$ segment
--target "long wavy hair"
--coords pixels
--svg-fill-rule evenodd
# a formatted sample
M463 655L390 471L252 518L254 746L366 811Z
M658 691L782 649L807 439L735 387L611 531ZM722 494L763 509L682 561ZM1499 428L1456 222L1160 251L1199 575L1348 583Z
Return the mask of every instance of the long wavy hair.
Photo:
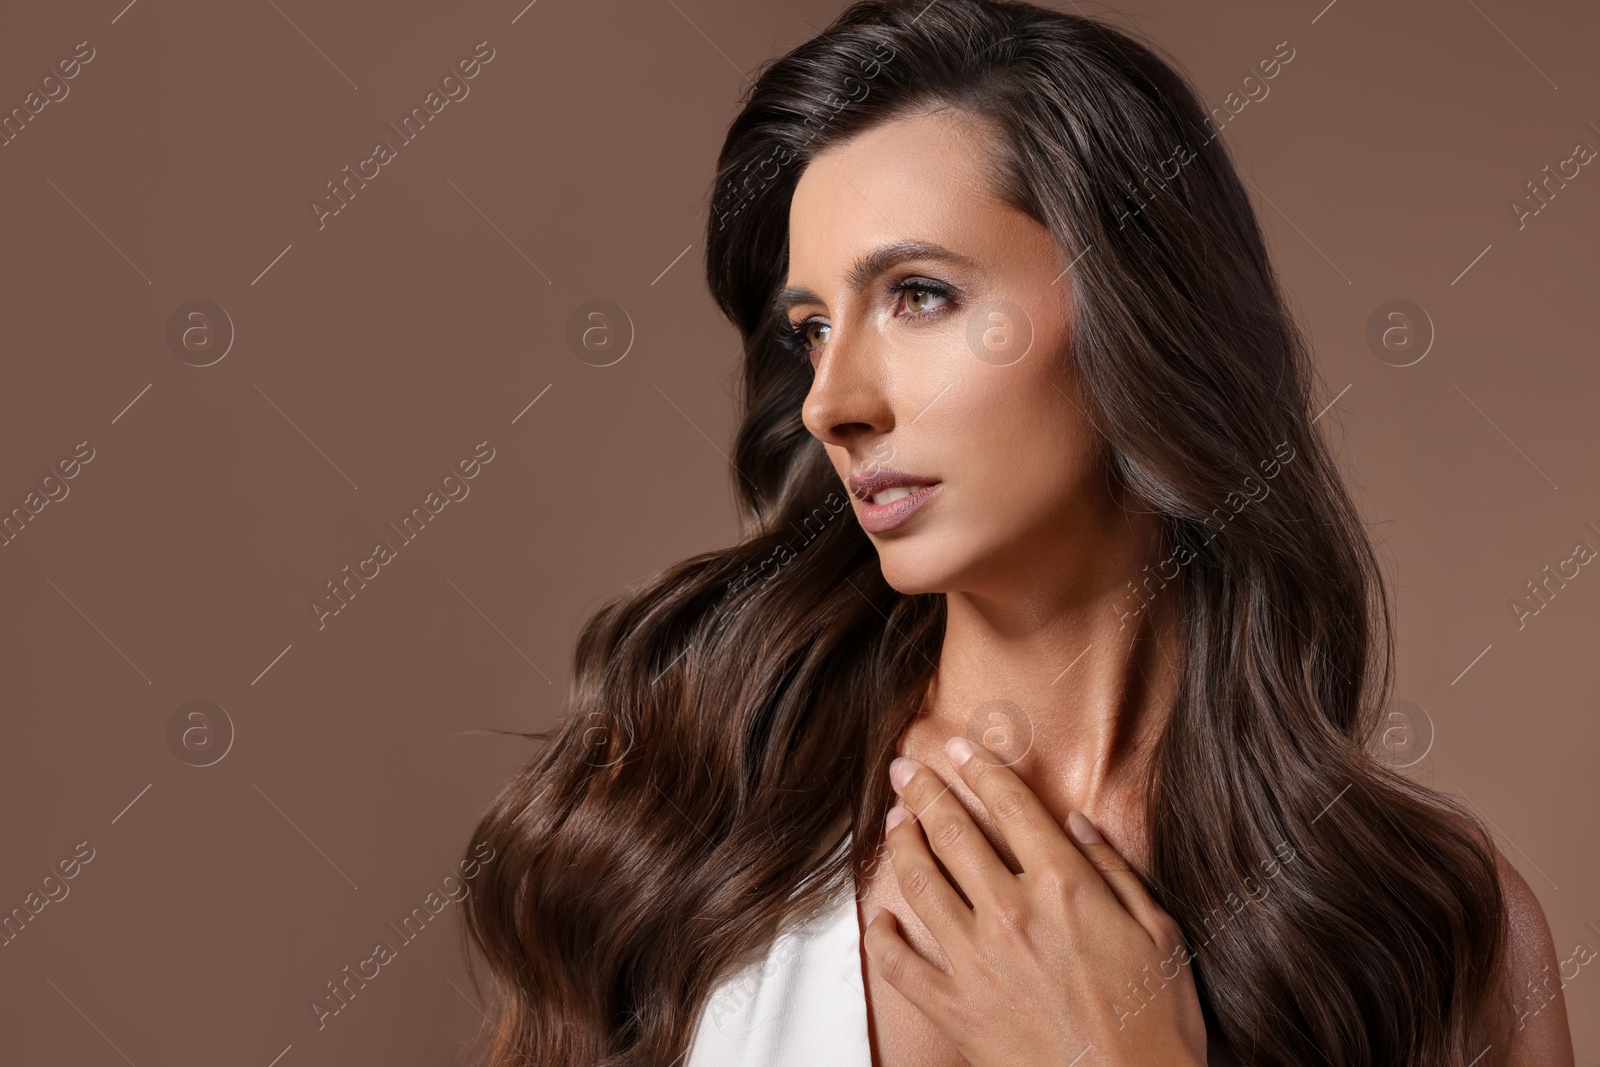
M1207 114L1181 76L1148 46L1088 18L1000 0L865 0L761 72L724 139L708 216L705 267L711 294L743 339L741 412L731 472L744 527L737 544L682 561L609 601L586 623L577 642L567 713L506 787L473 835L498 851L467 901L464 932L479 992L494 1008L486 1063L548 1067L668 1065L683 1057L715 985L792 923L813 917L847 885L864 886L892 798L885 769L935 669L946 617L943 595L904 595L889 586L822 447L800 421L812 371L777 342L774 296L786 278L788 206L799 174L815 154L882 122L946 105L980 116L997 134L996 193L1048 229L1071 267L1072 361L1116 479L1156 513L1180 566L1141 574L1140 596L1166 583L1182 608L1184 662L1174 705L1149 764L1144 881L1189 938L1206 1023L1252 1064L1465 1064L1475 1056L1507 933L1492 844L1468 811L1382 760L1374 742L1392 685L1392 614L1374 553L1330 452L1312 426L1314 372L1306 343L1286 306L1247 195ZM1275 859L1273 892L1243 904Z

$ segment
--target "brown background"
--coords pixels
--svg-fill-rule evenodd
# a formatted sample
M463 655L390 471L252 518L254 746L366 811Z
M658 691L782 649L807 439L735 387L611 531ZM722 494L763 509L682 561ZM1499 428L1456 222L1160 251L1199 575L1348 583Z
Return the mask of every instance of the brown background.
M715 313L701 280L702 232L716 150L751 70L826 25L838 2L737 3L732 0L422 4L113 0L7 6L0 30L0 108L10 110L82 39L97 55L0 155L5 210L3 509L15 507L80 440L96 455L0 556L5 730L0 744L1 910L10 911L82 840L96 855L0 956L0 1031L8 1062L39 1064L454 1064L481 1017L464 996L453 905L319 1033L307 1002L454 869L479 814L528 749L487 729L542 730L561 710L575 630L604 597L666 564L736 536L726 465L737 336ZM1520 632L1507 601L1600 527L1594 312L1600 167L1588 165L1519 231L1507 200L1583 141L1600 148L1600 12L1579 0L1191 4L1150 0L1109 16L1164 45L1214 106L1285 39L1296 57L1224 128L1337 403L1318 424L1339 449L1398 593L1400 694L1424 708L1437 736L1415 774L1474 803L1543 901L1562 958L1580 941L1600 947L1595 778L1600 568L1589 566ZM307 603L483 439L497 451L469 489L320 632ZM320 231L306 204L482 40L496 50L469 88ZM1397 297L1425 307L1438 334L1426 359L1402 369L1378 359L1364 337L1372 310ZM596 297L624 307L638 334L625 359L602 369L577 359L564 338L573 309ZM237 733L225 758L205 769L184 764L166 741L173 709L194 698L221 705ZM167 346L167 319L192 298L220 304L237 332L225 359L195 368ZM1585 967L1566 989L1579 1062L1600 1063L1600 963Z

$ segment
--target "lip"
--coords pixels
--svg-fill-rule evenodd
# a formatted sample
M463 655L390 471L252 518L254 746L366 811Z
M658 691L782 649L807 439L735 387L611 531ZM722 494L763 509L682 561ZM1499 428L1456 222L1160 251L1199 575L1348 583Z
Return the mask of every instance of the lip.
M887 468L872 468L867 473L849 476L848 483L852 493L860 502L859 519L863 528L869 533L882 533L899 527L942 491L943 483L937 480ZM871 496L893 487L913 488L912 494L886 504L871 503Z

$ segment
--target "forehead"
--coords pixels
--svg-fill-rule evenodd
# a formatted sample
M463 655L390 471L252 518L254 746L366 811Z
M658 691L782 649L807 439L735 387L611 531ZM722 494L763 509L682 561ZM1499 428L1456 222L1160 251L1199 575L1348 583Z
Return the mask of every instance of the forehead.
M999 215L1014 211L994 197L989 168L996 150L992 134L972 115L949 108L890 120L818 153L801 174L790 202L791 281L798 274L892 241L923 240L948 246L993 229Z

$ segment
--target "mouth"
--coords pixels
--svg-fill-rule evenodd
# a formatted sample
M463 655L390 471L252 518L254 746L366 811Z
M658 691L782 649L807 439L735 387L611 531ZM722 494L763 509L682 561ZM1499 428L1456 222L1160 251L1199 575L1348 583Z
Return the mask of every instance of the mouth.
M870 533L881 533L901 526L942 491L943 483L935 479L886 468L871 468L865 473L851 476L848 481L851 492L861 504L859 516L863 528Z

